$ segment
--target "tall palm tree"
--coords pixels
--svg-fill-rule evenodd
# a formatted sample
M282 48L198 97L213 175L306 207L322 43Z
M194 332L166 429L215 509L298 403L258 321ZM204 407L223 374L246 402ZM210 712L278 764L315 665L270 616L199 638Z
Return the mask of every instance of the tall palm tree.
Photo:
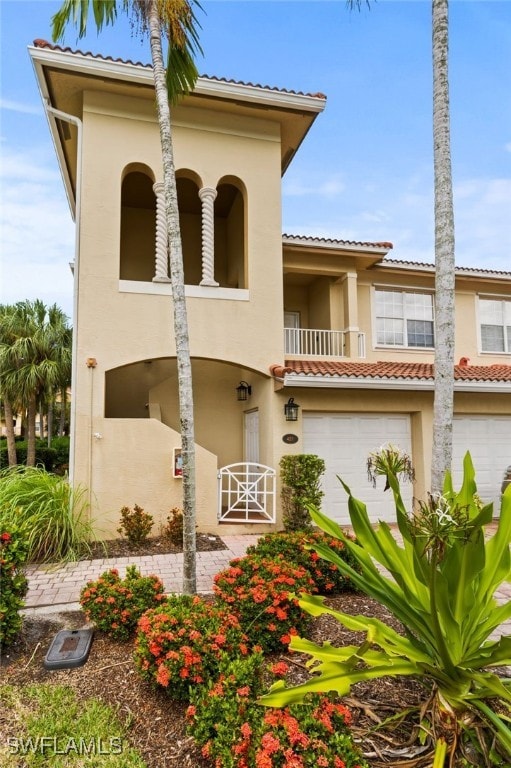
M0 305L0 399L3 407L6 430L8 461L9 466L17 465L17 457L15 440L14 419L14 415L19 409L15 406L18 404L18 394L15 390L9 389L4 380L6 357L7 350L14 341L13 333L9 330L9 315L13 314L14 308L12 305Z
M16 303L2 318L2 340L0 344L0 385L5 393L27 410L27 466L35 466L36 419L37 407L41 400L53 398L65 371L69 369L71 356L70 335L66 316L55 304L48 308L41 300L27 301Z
M183 466L183 592L189 594L196 593L195 474L195 449L193 399L190 350L184 284L184 276L172 137L170 105L182 94L192 90L199 75L193 59L195 51L200 50L194 6L201 7L195 0L108 0L65 0L61 8L52 20L53 40L62 39L67 24L71 21L77 29L80 38L86 33L88 14L91 7L98 32L105 25L115 23L118 5L127 13L131 12L149 38L153 69L162 156L166 219L169 242L171 278L174 316L173 321L176 349ZM162 37L168 40L167 70L165 74Z
M47 415L47 443L50 448L54 430L53 425L55 408L55 404L58 397L65 405L65 400L68 388L71 384L72 358L72 329L67 324L67 318L61 313L53 317L54 307L50 308L50 324L54 326L54 330L57 335L57 344L61 352L57 374L57 380L52 388L43 394L43 398L40 411L41 417L41 428L43 423L42 414L44 410Z
M455 319L454 293L455 283L455 249L450 128L450 114L448 64L449 27L448 18L448 0L432 0L433 106L434 201L435 253L435 377L433 423L431 490L435 493L442 491L445 473L452 468L452 429L454 402L454 353ZM349 9L360 8L364 0L345 0ZM369 0L365 0L365 4L370 6Z
M446 471L451 469L452 457L452 431L454 400L454 358L455 314L454 298L455 280L455 242L450 131L450 113L448 67L448 0L432 0L433 90L434 187L435 209L435 375L432 474L431 488L433 492L441 492Z

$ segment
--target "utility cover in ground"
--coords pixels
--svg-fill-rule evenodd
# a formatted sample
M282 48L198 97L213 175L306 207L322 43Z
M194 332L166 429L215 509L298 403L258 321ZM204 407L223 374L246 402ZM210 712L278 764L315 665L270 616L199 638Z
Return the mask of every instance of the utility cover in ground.
M93 637L93 629L81 629L79 630L62 630L57 633L52 642L43 662L45 668L50 670L55 669L62 669L79 667L85 664L89 655Z

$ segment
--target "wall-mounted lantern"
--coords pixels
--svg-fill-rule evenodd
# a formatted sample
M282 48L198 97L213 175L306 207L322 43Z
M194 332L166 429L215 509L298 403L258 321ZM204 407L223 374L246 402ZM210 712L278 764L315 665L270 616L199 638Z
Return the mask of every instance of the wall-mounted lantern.
M237 401L246 401L252 393L252 387L247 382L242 380L236 388L237 396Z
M300 407L300 405L294 402L294 398L290 397L288 401L284 406L284 410L285 416L286 421L298 421L298 410Z

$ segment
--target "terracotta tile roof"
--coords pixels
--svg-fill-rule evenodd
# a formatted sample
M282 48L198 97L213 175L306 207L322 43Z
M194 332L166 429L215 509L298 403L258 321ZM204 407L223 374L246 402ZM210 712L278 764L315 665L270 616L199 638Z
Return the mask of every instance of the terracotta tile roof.
M43 39L35 39L33 42L34 46L40 48L46 48L55 51L74 54L104 61L108 61L142 67L152 69L152 64L145 63L138 61L128 60L100 54L95 54L90 51L83 51L53 44ZM216 82L251 87L279 93L299 96L303 96L325 100L327 97L322 93L305 93L305 92L265 85L231 79L205 75L200 75L200 79Z
M276 364L270 365L270 372L273 377L279 378L283 378L285 374L294 373L294 369L290 367L287 367Z
M361 378L415 380L434 380L434 365L429 363L376 362L339 362L320 360L289 360L285 362L286 369L292 369L293 373L315 377ZM475 381L484 382L511 381L511 365L494 365L486 366L454 365L455 381Z
M384 265L394 266L417 267L434 271L435 267L434 263L427 263L408 260L400 260L389 258L384 258L378 266ZM477 274L481 273L484 274L502 276L511 277L511 272L507 271L488 268L455 266L456 273Z
M287 234L284 233L282 237L284 242L287 240L300 241L306 244L313 244L322 245L320 244L339 246L353 246L391 249L393 248L393 244L389 242L369 242L345 240L329 238Z

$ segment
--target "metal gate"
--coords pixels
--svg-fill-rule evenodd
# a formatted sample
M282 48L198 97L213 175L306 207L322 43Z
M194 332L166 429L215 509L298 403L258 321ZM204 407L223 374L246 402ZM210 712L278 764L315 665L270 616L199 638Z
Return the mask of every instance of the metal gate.
M256 463L239 463L226 466L218 471L218 521L223 522L260 523L275 523L276 515L276 471L270 467Z

